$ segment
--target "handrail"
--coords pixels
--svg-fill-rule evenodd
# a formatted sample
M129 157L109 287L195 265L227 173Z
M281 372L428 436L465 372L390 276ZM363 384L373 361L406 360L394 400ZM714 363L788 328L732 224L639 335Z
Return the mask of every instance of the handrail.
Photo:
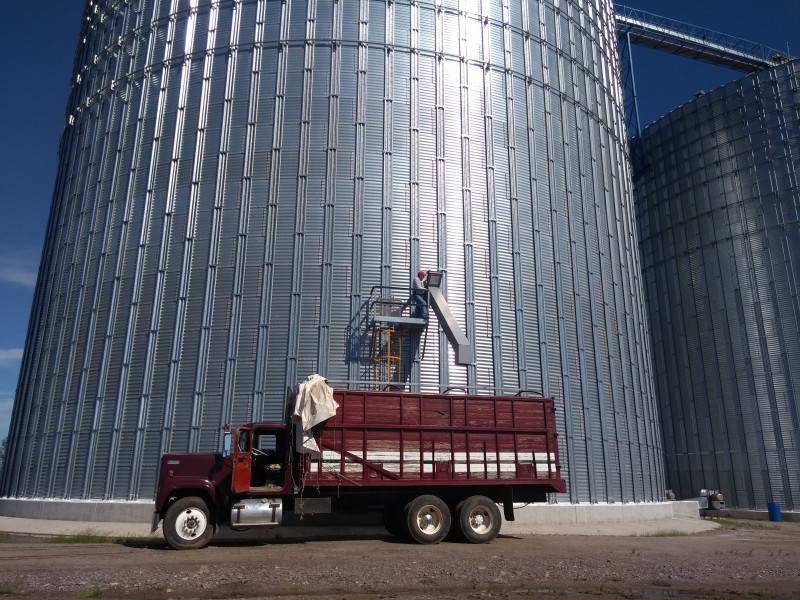
M622 35L630 35L633 43L721 65L745 72L756 72L793 60L788 54L770 47L726 34L657 15L615 3L615 13L618 33Z

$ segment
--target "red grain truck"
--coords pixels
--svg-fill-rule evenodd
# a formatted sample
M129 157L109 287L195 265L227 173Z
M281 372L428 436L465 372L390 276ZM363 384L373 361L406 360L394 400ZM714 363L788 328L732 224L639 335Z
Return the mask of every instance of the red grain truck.
M333 390L332 396L338 406L335 414L305 433L317 450L307 454L301 446L302 429L292 423L268 422L252 423L232 431L232 451L213 454L165 454L161 461L153 524L154 532L162 519L165 540L175 549L201 548L208 544L222 523L234 529L280 526L285 511L300 515L381 511L387 531L419 543L438 543L453 529L471 543L487 543L498 535L502 520L499 502L507 520L514 520L513 503L545 502L547 492L565 492L566 485L560 474L553 398L514 396L488 396Z

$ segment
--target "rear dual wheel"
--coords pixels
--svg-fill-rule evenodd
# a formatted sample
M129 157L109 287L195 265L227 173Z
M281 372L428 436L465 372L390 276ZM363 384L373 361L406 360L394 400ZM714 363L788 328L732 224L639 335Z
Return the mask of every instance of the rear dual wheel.
M436 496L430 495L424 495L416 498L407 504L403 513L403 526L410 539L421 544L434 544L443 540L448 534L451 524L451 513L446 503Z
M472 543L487 543L491 541L499 534L502 523L502 517L498 505L491 500L483 496L472 496L458 505L456 511L460 530L465 539Z
M388 531L394 535L404 537L421 544L434 544L443 540L450 532L452 519L450 508L443 500L433 495L422 495L409 502L401 512L388 507L384 513L384 523ZM467 542L479 544L489 543L499 535L502 523L502 516L498 505L487 497L477 495L468 498L457 505L455 512L460 533Z

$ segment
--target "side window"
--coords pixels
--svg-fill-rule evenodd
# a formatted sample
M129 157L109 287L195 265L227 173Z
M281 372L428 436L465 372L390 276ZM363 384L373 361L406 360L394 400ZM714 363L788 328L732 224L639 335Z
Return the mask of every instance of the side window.
M250 445L250 430L240 430L237 445L239 452L245 452L249 451Z

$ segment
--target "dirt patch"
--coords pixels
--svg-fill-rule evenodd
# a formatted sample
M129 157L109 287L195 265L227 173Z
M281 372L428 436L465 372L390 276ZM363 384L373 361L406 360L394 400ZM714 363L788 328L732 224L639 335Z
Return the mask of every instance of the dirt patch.
M8 536L0 542L0 596L48 598L255 598L317 598L321 600L345 598L405 598L412 599L515 598L662 598L800 598L800 523L727 522L723 528L701 534L639 537L548 535L502 536L487 546L447 541L433 546L410 545L388 535L362 537L347 535L262 542L218 543L197 551L174 551L161 542L134 540L96 544L56 544Z

